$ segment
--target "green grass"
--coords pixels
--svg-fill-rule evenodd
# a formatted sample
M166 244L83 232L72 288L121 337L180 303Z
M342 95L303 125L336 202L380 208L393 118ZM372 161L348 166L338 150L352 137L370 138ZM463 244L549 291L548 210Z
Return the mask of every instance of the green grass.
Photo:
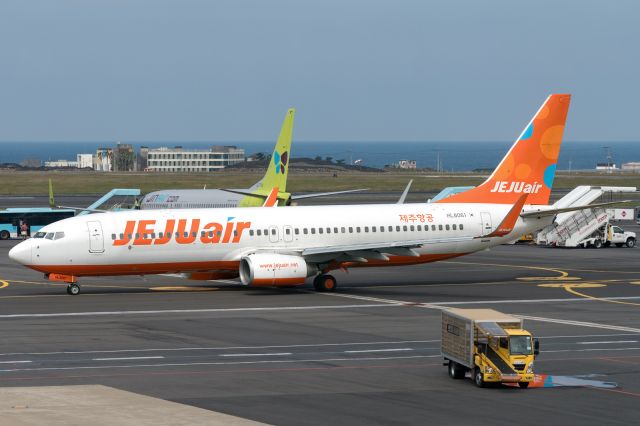
M0 195L46 195L48 191L48 179L52 178L55 194L90 194L101 195L114 188L140 188L144 193L161 189L188 188L220 188L247 188L262 177L264 171L258 170L224 171L206 174L117 173L82 172L0 171ZM409 179L413 179L412 192L433 192L448 186L458 186L477 185L485 179L486 175L467 173L444 174L413 172L387 172L383 173L351 172L339 172L335 178L332 171L325 172L294 170L290 172L288 190L292 192L311 192L363 188L367 188L373 191L402 191ZM559 173L554 184L555 189L572 188L579 185L640 186L640 174L615 174L611 175L594 173L570 174Z

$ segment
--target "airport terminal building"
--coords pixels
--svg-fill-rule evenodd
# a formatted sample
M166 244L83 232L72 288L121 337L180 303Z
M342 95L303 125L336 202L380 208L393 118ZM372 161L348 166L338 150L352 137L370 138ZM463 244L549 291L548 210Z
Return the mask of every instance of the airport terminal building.
M146 170L158 172L209 172L221 169L227 166L243 162L245 158L245 150L234 146L214 146L207 150L186 150L179 146L172 148L165 147L154 149L149 149L147 156L147 166Z

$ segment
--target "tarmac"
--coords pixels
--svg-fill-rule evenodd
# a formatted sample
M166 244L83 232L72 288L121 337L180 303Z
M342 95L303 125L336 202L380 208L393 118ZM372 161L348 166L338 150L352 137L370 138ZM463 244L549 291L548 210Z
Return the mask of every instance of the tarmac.
M253 289L230 281L210 282L187 281L171 276L81 278L82 294L67 296L64 285L46 282L41 274L10 262L6 254L15 241L0 241L0 382L3 387L99 385L260 422L285 425L466 423L471 424L536 424L545 423L626 424L636 421L640 392L640 248L564 249L523 245L503 246L450 261L406 267L359 269L335 273L340 287L335 293L315 293L309 285L292 289ZM557 386L524 390L510 387L476 388L470 380L450 380L440 354L440 309L447 307L487 307L524 317L526 327L541 339L541 353L536 362L537 373L554 376ZM640 231L637 226L624 226L629 230Z

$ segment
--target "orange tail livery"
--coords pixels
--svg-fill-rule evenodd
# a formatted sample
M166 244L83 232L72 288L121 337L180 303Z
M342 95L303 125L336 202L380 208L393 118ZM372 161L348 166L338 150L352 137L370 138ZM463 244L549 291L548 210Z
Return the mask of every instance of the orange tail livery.
M517 202L523 194L527 194L526 204L544 205L548 204L555 173L567 115L570 102L570 94L552 94L547 99L490 177L480 186L438 201L440 203L480 203L513 204Z

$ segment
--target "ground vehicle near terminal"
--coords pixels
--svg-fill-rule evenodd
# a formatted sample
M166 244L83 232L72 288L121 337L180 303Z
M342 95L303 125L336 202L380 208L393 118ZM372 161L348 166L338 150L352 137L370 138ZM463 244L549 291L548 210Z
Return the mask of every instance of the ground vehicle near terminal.
M636 243L636 232L625 231L620 227L607 222L606 224L596 230L592 235L578 243L579 246L584 247L591 247L596 248L607 247L614 244L618 247L622 247L625 246L631 248L635 247Z
M0 239L4 240L11 238L17 238L20 233L20 229L21 222L26 222L29 229L28 234L34 234L43 227L49 224L71 217L75 216L75 210L67 209L37 208L10 208L0 211Z
M452 308L442 311L441 352L447 366L450 377L457 379L465 378L466 372L471 372L474 383L481 388L487 383L516 383L523 388L527 388L534 379L534 360L539 351L539 341L532 337L531 333L523 329L523 320L490 309L460 309Z

